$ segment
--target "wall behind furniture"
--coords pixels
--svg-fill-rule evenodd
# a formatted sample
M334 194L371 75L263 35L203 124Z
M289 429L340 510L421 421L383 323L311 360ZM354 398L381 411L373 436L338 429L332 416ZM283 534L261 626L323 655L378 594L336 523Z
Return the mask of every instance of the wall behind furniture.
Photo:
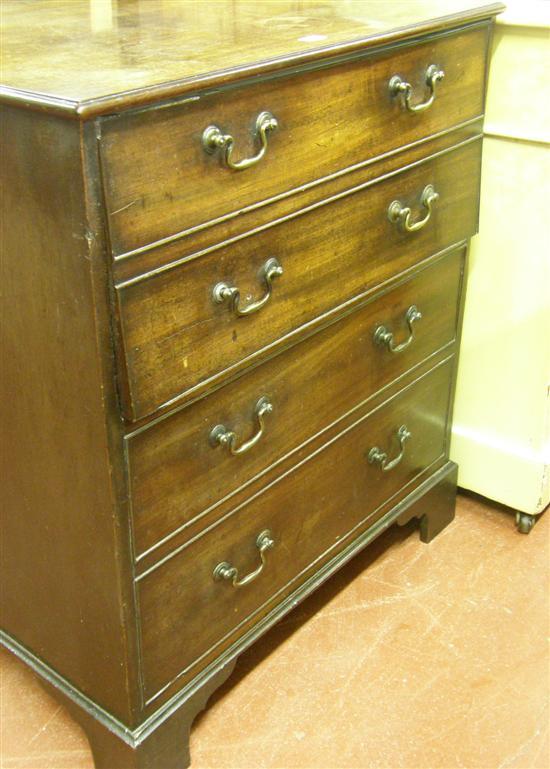
M480 234L472 241L451 456L459 465L459 485L529 514L539 514L550 502L550 88L548 78L550 67L550 2L516 2L508 2L507 11L497 19L489 82L482 177Z

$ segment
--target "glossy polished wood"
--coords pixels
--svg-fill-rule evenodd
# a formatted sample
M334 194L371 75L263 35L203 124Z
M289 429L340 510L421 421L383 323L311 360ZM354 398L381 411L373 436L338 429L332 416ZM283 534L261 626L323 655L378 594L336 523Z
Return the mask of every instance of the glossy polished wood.
M485 84L484 61L489 29L485 24L447 36L339 65L212 95L179 105L106 120L101 127L101 154L112 249L115 254L125 253L178 232L196 227L260 200L264 200L393 149L482 115ZM218 156L205 153L200 139L205 128L213 123L234 137L237 157L254 156L258 145L253 129L257 116L267 109L277 118L279 129L269 134L266 156L254 167L237 173L226 168ZM421 97L426 93L426 69L435 61L446 73L432 108L420 115L410 115L389 91L388 84L394 74L405 73Z
M292 219L305 209L312 210L347 194L349 190L368 185L381 177L399 172L405 164L410 165L424 160L430 156L440 154L477 137L481 140L483 117L453 129L415 142L326 177L318 179L287 194L240 209L236 215L209 223L208 227L177 234L161 243L152 243L129 255L114 257L112 263L113 279L117 288L124 288L154 275L158 275L188 261L255 235L283 222Z
M197 88L232 82L301 62L315 61L328 55L346 53L491 16L503 9L502 3L484 5L478 0L443 0L436 2L359 0L235 0L231 3L215 0L206 4L201 0L138 0L130 3L101 0L4 0L2 11L3 28L2 63L3 99L59 111L67 115L88 117L175 96Z
M477 201L482 143L475 141L369 187L350 192L328 206L321 207L250 238L118 292L123 344L129 391L125 414L133 420L154 412L168 402L174 403L195 393L201 383L216 381L288 340L316 318L446 246L471 236L477 229ZM259 292L258 273L268 257L276 257L285 271L274 285L272 299L257 315L237 319L227 306L213 303L212 290L220 280L240 287L243 293L253 297ZM429 225L417 233L404 233L388 220L387 209L395 198L417 210L422 189L430 182L441 195Z
M189 407L128 439L129 474L131 479L132 514L136 555L149 550L176 530L187 529L196 517L215 508L220 501L357 407L372 394L454 340L457 331L458 307L465 249L461 248L429 262L422 270L381 296L376 294L367 305L295 347ZM266 419L265 435L249 453L235 457L221 447L213 448L209 441L209 432L217 423L227 425L245 440L254 430L253 406L261 395L268 395L274 409ZM405 312L414 303L422 312L414 342L402 354L392 354L374 342L374 330L381 321L393 329L398 339L406 338Z
M451 483L456 470L447 458L464 292L462 286L466 239L476 231L487 36L497 5L477 9L447 4L317 1L176 3L158 0L15 2L4 3L4 165L5 370L1 378L7 441L3 487L6 504L2 642L82 712L98 767L113 769L185 769L190 722L242 651L382 531L412 510L428 538L452 518ZM290 125L290 166L280 161L275 140L253 172L272 160L278 173L253 187L218 192L205 171L227 178L217 159L201 154L202 173L190 154L187 177L169 180L184 120L199 141L205 126L190 119L198 113L240 136L258 87L280 96L278 142ZM426 55L443 53L459 99L437 97L425 116L407 114L387 93L382 107L380 62L412 70L396 73L421 87ZM248 318L236 318L230 307L211 298L216 282L238 285L244 305L268 291L257 272L273 256L284 267L265 306ZM252 422L255 402L264 394L274 403L254 451L236 458L206 444L214 424L224 424L246 441L260 425ZM393 200L413 209L415 221L427 215L419 196L432 183L440 196L424 228L406 234L387 218ZM372 341L376 327L384 323L402 341L409 332L404 313L413 304L421 305L413 343L398 356ZM147 202L138 218L133 205L117 214L104 190L130 191L131 178L146 178ZM302 128L329 125L326 163L321 168ZM239 589L212 574L223 560L256 579ZM256 537L269 528L275 541L262 572ZM401 447L395 432L405 423L412 436ZM386 471L367 457L387 451ZM365 101L379 117L362 124ZM180 230L192 211L200 229ZM156 129L173 114L171 136ZM139 152L140 126L153 126ZM195 193L178 199L178 181ZM305 88L323 79L331 88ZM139 244L131 255L112 252Z
M337 549L339 541L355 526L370 516L393 494L415 480L423 470L445 455L452 359L412 385L373 413L361 417L354 427L330 443L311 460L298 465L294 471L267 486L264 491L139 582L139 593L145 690L148 699L217 643L219 652L234 637L237 625L292 581L300 581L316 559L328 551ZM213 569L220 560L237 564L244 574L258 566L257 536L265 528L272 532L276 546L268 553L265 571L252 585L239 589L213 579ZM368 463L367 454L375 443L395 452L394 435L401 424L406 424L412 434L401 463L387 475Z

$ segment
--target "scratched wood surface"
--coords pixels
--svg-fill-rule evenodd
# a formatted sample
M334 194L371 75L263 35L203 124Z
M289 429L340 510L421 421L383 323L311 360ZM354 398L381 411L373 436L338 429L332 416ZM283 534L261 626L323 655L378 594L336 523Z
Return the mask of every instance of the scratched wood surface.
M480 4L479 0L439 0L435 2L368 0L233 0L229 2L214 0L206 5L203 0L135 0L123 3L106 0L4 0L2 7L2 99L42 106L73 116L115 112L126 107L171 97L202 85L218 85L304 61L312 61L336 53L344 53L493 15L504 7L501 3Z

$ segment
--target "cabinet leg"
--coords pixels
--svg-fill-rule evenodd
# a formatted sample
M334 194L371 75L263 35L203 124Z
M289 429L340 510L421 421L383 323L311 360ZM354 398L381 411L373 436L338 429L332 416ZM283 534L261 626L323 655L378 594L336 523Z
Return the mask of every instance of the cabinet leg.
M194 719L205 707L209 697L230 675L236 665L234 660L208 679L201 687L155 727L145 733L139 728L133 731L128 730L126 737L110 729L86 710L64 696L62 700L74 718L84 729L90 744L96 769L187 769L190 763L189 740L191 726ZM59 698L61 692L47 685L47 689Z
M82 718L78 719L83 726L89 740L94 760L95 769L185 769L190 765L189 736L192 718L182 709L165 721L140 743L133 746L124 741L97 721L92 720L84 725Z
M422 542L428 543L433 539L454 519L455 513L458 466L452 462L448 462L436 475L436 479L434 485L416 501L412 503L397 520L398 525L404 525L413 518L419 518L420 538Z

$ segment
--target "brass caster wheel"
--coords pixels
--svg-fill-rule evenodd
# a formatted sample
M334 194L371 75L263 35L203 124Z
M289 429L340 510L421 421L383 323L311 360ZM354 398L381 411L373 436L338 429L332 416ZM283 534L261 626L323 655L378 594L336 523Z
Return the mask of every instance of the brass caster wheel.
M535 516L524 513L517 512L516 515L516 525L519 532L524 534L528 534L534 526L536 518Z

